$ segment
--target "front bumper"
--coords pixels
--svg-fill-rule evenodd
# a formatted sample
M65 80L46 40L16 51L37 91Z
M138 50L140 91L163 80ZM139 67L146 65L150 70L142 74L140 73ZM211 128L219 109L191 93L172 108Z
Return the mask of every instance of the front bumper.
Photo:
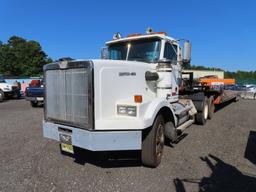
M20 90L14 90L10 91L4 91L5 98L6 96L7 98L10 97L14 97L15 96L20 97L21 95Z
M4 93L5 97L10 97L14 96L15 92L13 91L5 91Z
M52 139L60 142L59 134L63 134L63 128L69 131L64 133L71 136L71 144L78 147L89 150L94 151L105 151L128 150L141 150L142 132L136 130L128 131L90 131L78 128L68 126L60 125L53 123L43 121L43 133L44 137Z

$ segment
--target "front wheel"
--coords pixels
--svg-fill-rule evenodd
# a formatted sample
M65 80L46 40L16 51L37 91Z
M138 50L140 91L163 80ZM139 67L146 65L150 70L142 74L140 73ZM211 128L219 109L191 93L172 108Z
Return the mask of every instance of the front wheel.
M163 152L164 142L164 119L162 115L158 115L156 118L152 127L148 129L143 132L144 137L142 143L142 149L141 156L142 164L146 166L155 168L156 167L160 164Z
M1 89L0 91L0 102L2 102L3 101L5 96L4 97L4 93Z

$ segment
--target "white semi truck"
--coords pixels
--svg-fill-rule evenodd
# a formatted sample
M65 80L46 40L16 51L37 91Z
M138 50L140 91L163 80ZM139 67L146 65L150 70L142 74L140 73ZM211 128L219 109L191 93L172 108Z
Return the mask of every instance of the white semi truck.
M0 101L1 103L4 99L8 98L12 98L14 97L19 98L20 96L20 91L19 87L16 86L6 82L3 75L0 74Z
M163 32L153 32L149 30L146 34L133 34L123 38L119 33L115 34L112 40L106 43L106 48L102 52L103 58L98 60L84 60L62 61L50 64L44 66L45 84L45 114L43 124L43 131L44 137L59 141L62 151L74 153L74 147L95 151L141 150L141 160L143 165L151 167L157 167L161 161L165 139L175 141L185 128L196 122L203 125L209 116L211 96L201 91L185 96L179 96L182 79L182 64L190 62L191 44L187 41L181 46L179 41L168 36Z

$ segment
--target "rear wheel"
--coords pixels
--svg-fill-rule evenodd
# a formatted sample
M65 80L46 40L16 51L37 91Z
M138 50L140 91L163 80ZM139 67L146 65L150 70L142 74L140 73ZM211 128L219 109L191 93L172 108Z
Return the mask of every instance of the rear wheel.
M196 116L196 120L197 124L203 125L205 124L208 117L209 109L208 104L208 100L206 96L202 102L202 106L203 105L202 111L197 113Z
M164 142L164 119L162 115L158 115L155 120L153 125L149 130L145 130L143 134L145 134L142 143L142 147L141 158L143 165L150 167L156 167L160 164L163 152Z
M38 106L38 102L36 101L31 101L31 106L33 107L37 107Z
M208 112L208 119L212 119L214 114L215 108L215 106L213 102L213 97L211 97L209 98L208 107L209 107Z
M4 100L4 93L1 89L0 92L0 102Z
M240 100L241 96L242 95L238 95L236 96L234 101L237 102Z

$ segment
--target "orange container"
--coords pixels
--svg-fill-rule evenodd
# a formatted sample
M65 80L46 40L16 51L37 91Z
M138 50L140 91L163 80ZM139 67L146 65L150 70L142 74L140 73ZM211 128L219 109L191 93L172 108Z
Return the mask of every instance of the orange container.
M201 78L199 81L200 83L210 85L218 84L231 85L235 85L235 79L221 79L215 78L217 79L213 78Z

